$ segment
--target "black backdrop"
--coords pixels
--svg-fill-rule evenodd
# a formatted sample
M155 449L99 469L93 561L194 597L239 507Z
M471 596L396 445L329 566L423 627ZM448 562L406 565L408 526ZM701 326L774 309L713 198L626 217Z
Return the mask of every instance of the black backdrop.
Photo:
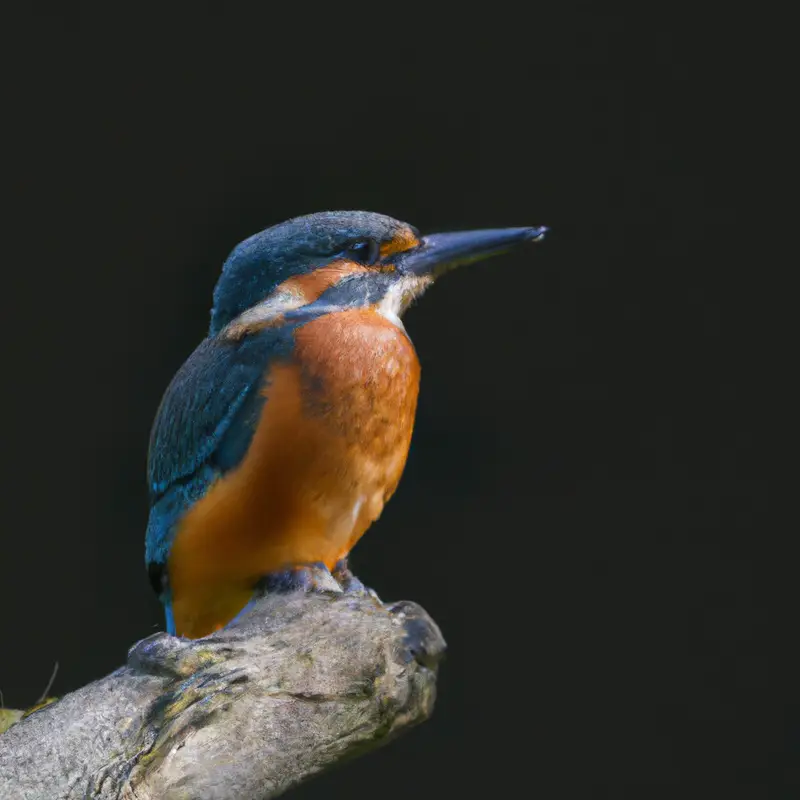
M386 599L417 599L438 619L450 646L434 719L397 743L300 789L299 796L391 797L517 791L541 797L777 797L797 782L798 704L792 676L798 662L788 642L797 599L785 574L785 534L763 524L772 499L764 421L772 411L762 383L750 296L753 282L741 258L740 171L745 121L727 17L708 24L540 9L489 8L441 20L398 6L345 18L341 8L263 6L259 12L196 9L180 17L40 11L4 27L5 192L2 338L4 427L0 688L9 707L35 702L56 660L61 664L53 692L60 695L118 666L130 644L163 624L142 566L146 502L144 468L149 426L166 382L204 334L214 280L229 249L245 236L290 216L328 208L364 208L394 215L427 230L547 223L553 230L545 244L448 276L406 315L424 370L414 443L401 489L353 555L356 571Z

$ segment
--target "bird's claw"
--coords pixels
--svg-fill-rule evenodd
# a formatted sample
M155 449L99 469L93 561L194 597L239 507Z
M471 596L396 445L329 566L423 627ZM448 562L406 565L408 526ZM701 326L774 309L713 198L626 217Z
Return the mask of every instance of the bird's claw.
M295 591L310 592L325 592L342 593L342 588L325 565L316 564L301 565L269 574L262 578L258 586L259 590L264 593L286 593Z
M342 560L336 564L332 573L333 577L341 587L345 594L368 597L378 604L381 604L381 600L373 589L367 587L361 580L357 578L349 568L346 560Z

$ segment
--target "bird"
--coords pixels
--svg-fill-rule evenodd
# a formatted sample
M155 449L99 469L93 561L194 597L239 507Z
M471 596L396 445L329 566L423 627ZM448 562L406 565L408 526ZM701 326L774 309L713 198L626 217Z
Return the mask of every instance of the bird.
M149 578L164 607L167 633L193 640L227 627L263 590L319 589L319 574L332 577L343 591L365 591L347 564L351 549L380 514L399 483L409 452L419 390L420 362L401 318L408 307L446 271L544 238L546 226L457 231L422 236L416 227L388 216L366 211L328 211L299 216L265 229L237 244L225 261L215 287L208 334L174 375L159 405L151 431L147 460L149 509L144 556Z

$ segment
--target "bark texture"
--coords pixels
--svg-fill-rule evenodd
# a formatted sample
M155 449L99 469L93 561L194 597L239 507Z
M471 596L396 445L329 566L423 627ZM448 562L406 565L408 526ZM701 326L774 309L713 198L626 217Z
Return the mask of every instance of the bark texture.
M127 798L139 800L261 800L274 797L331 765L374 748L430 715L435 697L436 669L446 647L437 626L418 605L406 602L383 605L374 596L333 593L266 595L224 631L193 642L158 633L132 646L125 666L20 720L0 736L0 798L23 800L59 798Z

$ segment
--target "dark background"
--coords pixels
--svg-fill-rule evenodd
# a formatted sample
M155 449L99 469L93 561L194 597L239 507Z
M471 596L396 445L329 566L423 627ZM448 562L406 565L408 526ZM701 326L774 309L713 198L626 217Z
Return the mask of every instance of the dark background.
M149 427L167 381L205 333L213 285L224 257L241 238L290 216L322 209L365 208L405 219L425 231L547 223L553 230L545 244L450 275L406 315L424 369L414 442L402 487L353 555L356 571L386 599L414 598L438 620L450 645L434 719L384 750L305 786L296 796L394 797L517 793L545 797L789 797L799 782L800 724L794 636L797 603L788 556L789 531L766 521L778 491L769 474L776 446L765 430L774 411L761 360L758 272L743 254L742 167L748 151L747 89L736 73L742 59L730 14L704 22L654 13L639 17L496 6L441 19L398 5L344 17L341 8L264 6L259 13L196 9L181 17L39 11L4 27L4 187L11 200L4 215L2 332L3 414L0 686L7 706L25 707L39 698L56 659L61 666L52 693L64 694L118 666L131 643L163 625L142 566L147 503L144 473Z

